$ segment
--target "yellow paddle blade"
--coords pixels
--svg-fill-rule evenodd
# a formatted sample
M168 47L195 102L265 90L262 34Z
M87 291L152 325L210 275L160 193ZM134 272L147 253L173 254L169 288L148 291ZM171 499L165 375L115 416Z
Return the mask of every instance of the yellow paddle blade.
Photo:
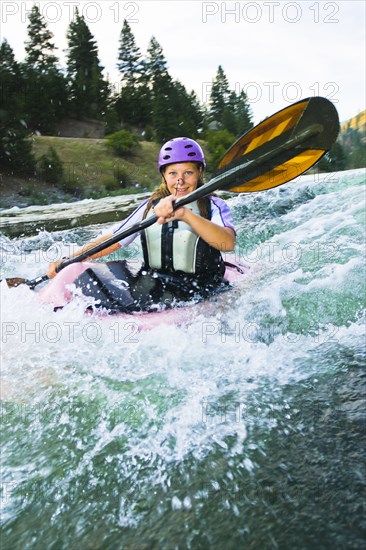
M303 173L316 163L330 148L336 140L339 130L339 120L337 112L333 104L325 98L319 97L311 97L298 102L276 113L239 138L228 150L219 164L218 173L214 180L221 179L222 183L221 187L234 192L250 192L266 190L288 182Z
M233 161L267 144L282 134L289 135L290 131L295 127L308 104L310 99L305 99L290 106L276 113L263 121L254 128L242 136L231 146L218 165L218 169L222 168Z
M279 165L265 173L248 181L241 185L235 186L230 188L230 191L235 192L252 192L265 190L276 187L294 179L310 168L312 166L321 158L326 151L318 150L309 150L299 154L290 160Z

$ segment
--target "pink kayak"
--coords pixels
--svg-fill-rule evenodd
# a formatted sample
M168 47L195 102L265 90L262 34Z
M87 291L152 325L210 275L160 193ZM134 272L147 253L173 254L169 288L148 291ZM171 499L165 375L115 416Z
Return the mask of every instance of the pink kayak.
M75 285L75 281L97 267L107 266L98 262L79 262L66 267L43 288L39 291L38 296L43 303L53 305L55 309L63 307L81 295L87 313L95 315L99 318L104 317L110 317L111 312L104 308L98 309L94 308L95 302L95 293L91 292L90 299ZM193 302L168 308L156 306L156 310L149 311L113 312L113 318L123 319L129 322L136 322L138 328L151 329L163 323L181 325L193 320L201 310L202 305L210 301L210 299L197 303ZM226 255L225 269L225 279L231 284L227 287L230 294L231 287L236 287L248 272L249 267L235 260L235 255ZM89 285L94 290L95 281ZM116 281L120 284L125 281Z

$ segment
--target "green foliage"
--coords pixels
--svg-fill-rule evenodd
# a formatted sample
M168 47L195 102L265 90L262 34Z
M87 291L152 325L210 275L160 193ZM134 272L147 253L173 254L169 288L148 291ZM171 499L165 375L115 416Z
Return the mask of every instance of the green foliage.
M139 140L138 136L127 130L120 130L116 132L107 136L106 135L107 145L112 148L115 153L122 157L124 156L128 156L135 152L140 146Z
M48 29L45 21L37 5L34 5L29 16L28 33L29 40L25 42L26 58L27 65L32 67L37 70L47 72L50 67L54 67L58 60L58 59L54 53L55 47L53 41L52 43L53 35Z
M157 142L161 143L177 135L185 135L195 138L198 133L198 129L202 124L202 112L197 99L194 93L189 94L184 86L178 81L174 81L168 72L167 63L161 46L155 37L151 37L147 52L147 58L145 63L147 80L151 89L150 94L150 114L151 127L154 138Z
M43 134L52 134L56 124L66 112L68 99L67 94L67 84L64 76L57 65L58 59L54 53L56 48L52 41L53 35L47 28L46 22L35 4L29 17L28 34L29 39L26 43L26 58L21 67L23 78L24 111L23 116L29 128L33 131L37 131Z
M235 140L235 136L226 130L208 130L205 134L206 143L210 154L210 160L208 168L209 170L213 171L217 169L217 166L229 147L233 144Z
M149 44L147 52L146 69L146 77L148 78L151 88L151 110L152 112L151 121L154 134L154 139L160 143L167 140L176 134L177 130L177 113L172 103L172 100L175 93L173 80L168 72L166 59L165 59L162 48L156 38L152 37Z
M103 69L99 61L97 44L84 19L77 10L67 32L67 74L59 68L52 35L36 3L30 11L28 29L28 38L25 44L26 58L20 65L15 60L13 51L5 39L0 46L0 166L14 172L32 173L36 167L28 137L31 133L52 135L59 120L66 115L101 119L107 123L107 142L122 157L138 151L138 137L123 128L138 129L144 140L161 143L173 137L185 135L194 138L206 136L213 169L233 141L253 126L249 102L245 93L231 90L223 68L220 64L213 82L209 105L201 105L194 91L189 93L183 84L171 77L162 47L154 36L150 40L145 58L141 54L127 20L121 30L117 65L120 71L122 88L117 93L103 77ZM341 136L339 143L318 163L322 170L338 170L365 166L365 134L349 127ZM115 177L109 173L106 184L113 187L128 181L128 174L120 174ZM74 176L74 167L67 178L63 178L62 185L82 185L83 175ZM50 160L51 152L47 152L44 165ZM47 178L56 179L56 173L48 173ZM53 158L50 166L57 166L57 159Z
M141 77L144 70L144 66L140 51L136 44L135 39L127 20L124 20L120 36L120 42L118 60L117 66L122 76L123 82L130 86L134 86L141 81Z
M27 134L21 124L16 125L16 124L13 120L11 124L4 125L0 124L0 167L8 174L13 173L30 175L34 173L35 165L35 160L33 155L31 142L27 138Z
M62 182L64 174L63 164L54 147L50 146L47 153L42 155L37 162L37 174L40 179L48 183L57 184Z
M154 137L157 142L162 143L166 141L172 137L176 136L179 130L179 135L184 135L177 123L177 112L173 108L171 99L174 93L174 86L170 75L162 73L160 76L156 76L154 82L152 91L153 95L152 124L154 131Z
M24 94L24 99L23 116L30 130L46 135L53 135L56 124L65 114L67 110L67 101L66 80L59 70L51 67L47 73L37 70L30 66L23 65L24 86L23 90Z
M194 92L188 94L185 87L178 80L173 83L173 88L170 99L172 114L173 119L176 126L179 130L180 135L188 136L194 139L198 136L198 130L202 127L203 121L203 114L198 101L197 97ZM176 134L176 129L174 133L168 137L168 139Z
M341 135L341 140L344 152L346 156L347 160L347 168L351 169L362 168L366 166L366 138L365 131L361 132L361 131L355 128L348 127Z
M119 119L122 123L143 128L151 122L152 98L150 89L144 84L138 86L134 86L130 84L126 84L122 89L120 95L117 99L115 105L115 109Z
M127 166L122 164L118 163L113 166L113 176L111 177L104 178L103 183L107 191L115 191L127 188L132 182L131 175L129 170Z
M35 166L35 160L32 153L32 147L31 142L27 139L30 132L24 119L24 111L23 78L18 64L15 60L13 50L5 39L0 46L0 167L7 173L33 174Z
M224 112L228 102L229 92L229 86L227 78L225 74L221 65L219 65L215 78L213 82L210 97L210 113L211 119L221 123L224 115Z
M152 100L152 96L147 73L147 64L142 58L140 51L136 44L131 28L126 19L121 30L119 52L118 59L119 61L117 65L122 77L122 88L119 96L115 104L115 109L121 123L141 128L142 129L151 123Z
M102 74L103 68L99 62L97 45L85 21L84 17L79 15L77 8L75 11L75 19L70 23L67 34L68 44L68 54L67 65L70 93L70 102L72 110L79 117L102 118L106 108L109 91L107 82L104 79Z
M317 164L317 166L320 171L329 172L345 170L347 167L347 161L342 145L337 141L328 152L322 158Z
M210 103L208 116L209 122L213 123L219 129L226 130L235 136L238 137L247 131L253 126L251 113L247 97L243 90L238 94L234 91L230 91L228 80L220 64L213 84L210 97Z
M146 75L149 80L154 84L157 78L158 79L163 75L168 75L167 62L163 53L163 49L155 37L153 36L150 41L148 47L147 51L146 68Z

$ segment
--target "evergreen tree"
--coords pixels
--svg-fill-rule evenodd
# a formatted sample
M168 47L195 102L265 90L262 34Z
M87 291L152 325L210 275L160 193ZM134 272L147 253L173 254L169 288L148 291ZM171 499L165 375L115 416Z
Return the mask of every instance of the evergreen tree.
M143 128L151 123L151 117L152 101L150 89L145 85L136 86L126 85L122 87L121 92L115 103L115 109L121 124L133 127Z
M342 146L339 141L336 141L329 151L325 154L317 164L318 170L326 172L331 172L345 170L347 166L347 162L345 154Z
M136 44L135 39L127 20L124 21L120 37L120 43L118 59L119 61L117 66L122 76L122 82L125 84L134 86L140 82L144 67L140 51Z
M151 123L151 115L152 103L151 92L146 80L145 71L145 64L141 57L141 53L135 42L129 23L125 20L121 31L118 67L122 76L122 86L120 96L117 100L115 105L121 124L143 128Z
M71 107L76 116L81 117L91 117L101 119L104 117L109 93L108 84L104 79L102 74L103 68L99 62L97 45L87 25L83 16L80 16L76 8L75 18L70 24L67 32L68 46L68 54L67 65L69 82Z
M64 115L67 107L67 92L66 79L57 65L58 59L54 53L55 47L52 41L53 34L48 30L44 19L36 5L34 5L29 16L28 33L29 39L26 43L26 59L22 66L25 83L24 93L25 101L25 116L28 126L34 131L38 131L42 133L52 133L56 122Z
M221 117L221 127L226 130L231 134L235 136L238 132L237 108L238 104L238 99L235 91L231 91L228 96L227 100L224 106Z
M192 90L190 94L190 99L192 107L194 110L194 114L196 127L198 135L203 134L205 127L205 111L203 105L201 105L196 93Z
M223 69L220 65L213 83L210 96L209 121L216 123L219 129L224 129L234 136L239 136L248 130L253 126L251 118L251 114L246 93L242 90L238 96L235 91L230 91L228 81Z
M7 117L5 118L13 117L20 114L23 108L20 93L23 83L20 68L15 59L14 53L11 47L5 39L0 46L0 109L2 113L2 118Z
M250 129L253 125L251 118L250 108L248 102L245 92L243 90L238 96L235 91L231 91L228 98L227 103L224 109L221 122L222 128L227 130L233 135L238 137Z
M177 134L177 122L176 113L173 108L172 104L172 100L174 93L174 87L172 79L168 72L167 63L164 56L162 48L155 37L151 37L147 51L146 68L146 78L152 94L152 126L155 138L158 142L162 142Z
M171 106L176 125L175 134L187 136L195 139L198 135L199 129L202 127L203 117L196 94L192 91L189 95L183 84L178 81L174 81L171 97Z
M341 137L341 141L344 153L347 159L347 168L352 169L361 168L366 166L365 137L365 131L361 132L358 128L351 128L349 123L345 131L342 132Z
M0 46L0 167L8 173L15 172L32 173L35 165L35 160L32 154L32 147L31 143L27 138L29 131L24 120L23 109L23 81L19 65L16 61L12 49L5 39Z
M58 59L54 53L55 49L56 49L54 43L52 42L53 36L52 32L47 29L46 23L37 5L34 5L29 16L28 32L29 40L25 42L26 60L27 64L35 69L46 72L58 62Z
M252 115L250 107L247 96L243 90L242 90L236 100L235 112L237 124L236 133L238 137L249 130L253 127Z
M203 116L196 96L193 91L190 95L184 86L178 81L173 81L169 75L164 74L156 77L153 89L153 128L157 141L162 142L177 136L188 136L194 138L198 137L198 132L202 128Z
M159 142L164 142L174 136L180 135L180 129L178 125L178 120L177 113L174 109L172 98L174 93L174 87L173 82L169 74L163 74L155 76L152 92L153 92L152 109L152 123L155 139Z
M164 56L162 48L154 36L150 40L147 51L146 70L146 76L152 86L154 86L155 80L158 79L160 80L165 77L168 79L169 75L167 67L167 63Z
M189 94L183 85L178 81L173 81L168 71L167 63L161 46L154 36L152 37L147 50L146 71L147 77L152 88L152 122L155 139L160 142L166 141L172 137L186 135L190 137L196 137L198 130L202 125L202 112L199 106L197 98L193 92Z
M221 65L219 65L215 78L213 82L210 97L210 111L209 109L210 120L218 123L222 126L224 114L225 110L228 105L229 95L229 86L227 78L225 74Z
M146 60L141 61L140 55L130 28L126 21L122 29L120 42L119 67L122 74L123 84L120 97L116 100L116 109L121 121L125 125L144 127L148 130L150 123L154 137L160 142L164 141L175 135L187 135L195 137L203 122L203 114L198 101L194 93L188 94L184 86L179 81L175 82L169 74L162 48L154 36L149 43Z

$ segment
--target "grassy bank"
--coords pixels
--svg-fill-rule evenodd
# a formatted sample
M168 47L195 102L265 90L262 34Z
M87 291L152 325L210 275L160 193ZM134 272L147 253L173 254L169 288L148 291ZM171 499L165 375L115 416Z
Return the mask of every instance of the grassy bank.
M110 191L121 190L138 185L142 188L148 188L157 184L159 179L156 168L156 160L159 149L158 144L150 142L141 142L141 147L134 155L124 158L117 156L111 149L106 146L106 140L102 139L74 138L68 138L41 136L34 136L32 140L34 154L37 159L48 151L51 146L55 149L64 166L64 176L62 184L67 191L103 191L104 187Z
M64 174L62 181L57 184L51 184L44 181L41 174L31 177L24 177L1 174L0 183L1 198L0 207L23 206L37 204L48 204L53 202L68 201L84 198L99 198L104 196L117 195L140 192L152 189L159 181L156 163L160 145L152 142L141 142L141 147L134 155L124 158L115 155L111 149L107 147L105 139L70 138L43 136L32 136L33 152L36 159L48 153L50 147L54 148L63 164Z

